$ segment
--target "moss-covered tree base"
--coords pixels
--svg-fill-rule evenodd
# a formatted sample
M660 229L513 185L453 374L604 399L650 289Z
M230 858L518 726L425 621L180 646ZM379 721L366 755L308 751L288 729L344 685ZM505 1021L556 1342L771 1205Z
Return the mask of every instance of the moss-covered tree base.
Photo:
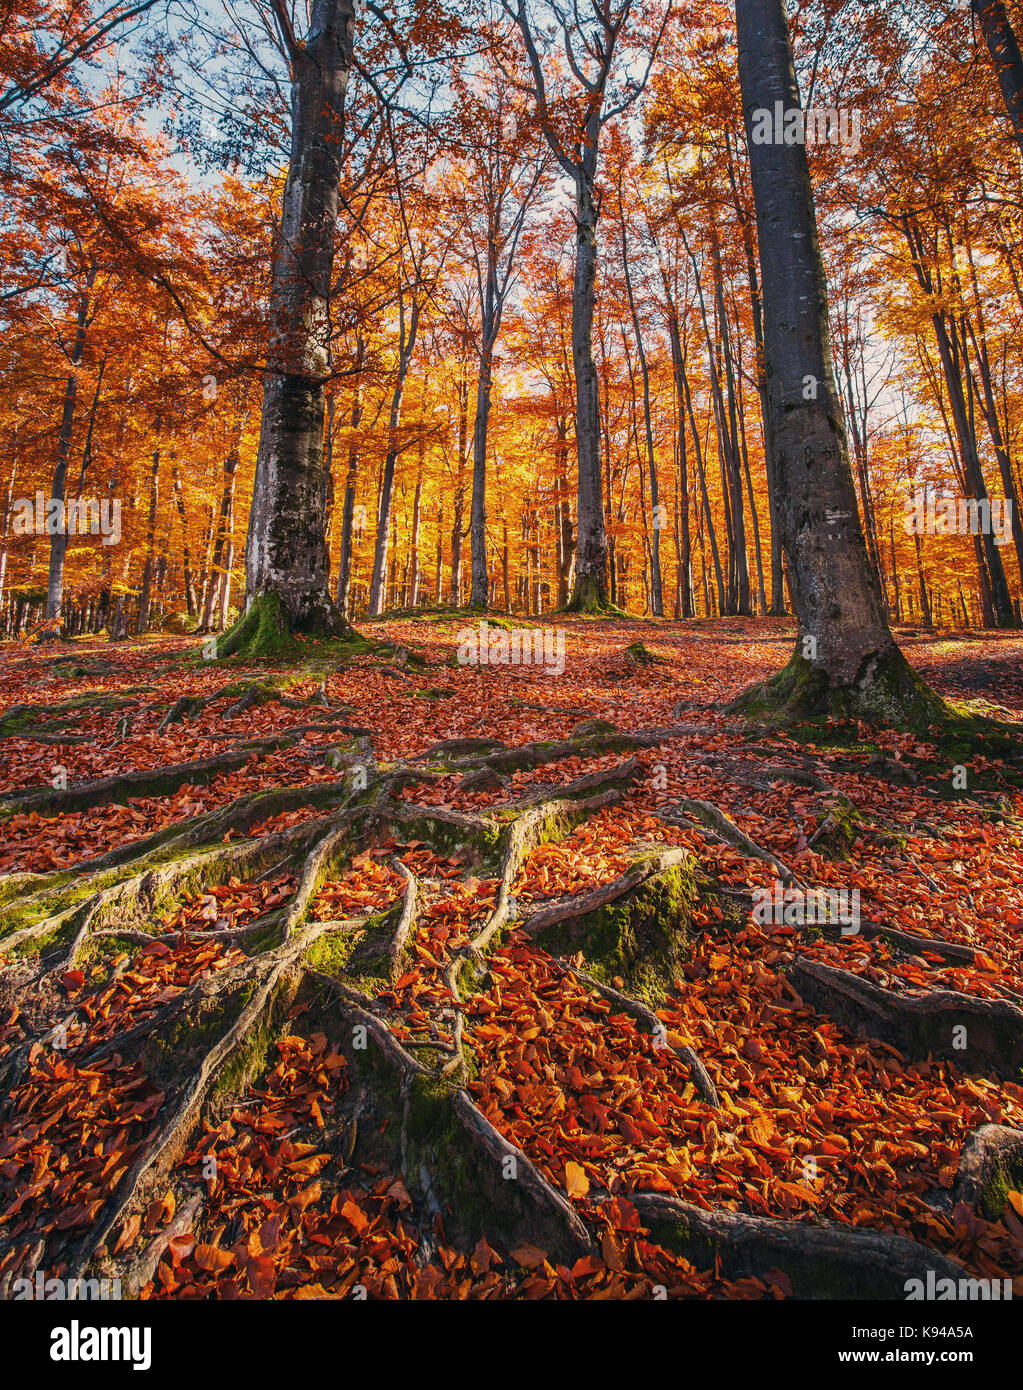
M216 642L216 659L237 658L240 662L294 660L310 655L310 641L326 641L336 644L355 644L361 649L369 647L351 626L340 610L328 602L315 609L308 618L295 622L278 596L267 593L256 598L246 612Z
M748 689L727 707L729 713L742 715L766 724L781 725L824 719L861 719L889 728L902 728L921 733L954 717L948 705L919 677L895 645L865 661L855 680L847 685L834 683L826 670L795 652L785 667L769 680Z
M577 576L569 601L557 612L567 614L577 614L586 616L626 618L626 614L609 600L604 579L595 575Z

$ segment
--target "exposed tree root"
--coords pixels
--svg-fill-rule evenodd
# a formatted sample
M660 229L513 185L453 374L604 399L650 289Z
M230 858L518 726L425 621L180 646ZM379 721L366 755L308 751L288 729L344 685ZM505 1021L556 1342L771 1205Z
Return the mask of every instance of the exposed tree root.
M533 847L565 836L594 812L618 803L643 771L637 757L471 815L402 798L399 793L454 770L500 774L568 759L653 746L694 732L686 725L634 733L587 727L565 740L508 749L495 740L444 740L412 764L377 765L365 747L340 752L365 766L368 784L357 792L346 781L260 793L93 860L87 872L16 876L4 889L10 926L0 952L18 952L21 985L34 968L39 1001L30 1019L37 1040L75 1017L45 984L91 951L150 939L152 917L196 889L288 870L299 882L287 905L232 931L203 931L203 938L246 943L252 955L235 955L120 1032L72 1054L78 1067L119 1055L166 1093L155 1130L83 1236L54 1233L30 1245L19 1273L60 1266L70 1278L117 1273L132 1298L148 1284L171 1238L202 1224L205 1199L179 1165L205 1120L217 1125L264 1067L269 1047L298 1006L342 1047L353 1081L341 1112L327 1122L337 1159L334 1180L360 1162L401 1173L426 1254L439 1216L447 1238L470 1250L481 1237L507 1252L530 1244L565 1262L596 1249L594 1236L574 1203L486 1118L466 1089L474 1058L464 1042L465 996L486 986L488 962L517 916L513 887ZM906 1278L960 1277L965 1271L933 1250L887 1234L703 1209L660 1194L634 1194L633 1200L655 1241L733 1276L783 1271L798 1297L903 1297ZM649 1002L674 978L697 898L706 890L687 851L657 849L641 856L611 883L536 910L523 925L542 944L558 933L580 930L586 968L560 949L553 964L660 1037L666 1029ZM354 920L311 920L322 884L360 849L390 847L413 838L500 874L493 907L469 941L445 960L427 1038L397 1037L393 989L414 949L419 895L416 877L398 856L392 863L405 882L402 904ZM1023 1011L962 996L931 994L921 1012L942 1033L965 1021L968 1047L946 1052L918 1025L927 1052L986 1070L996 1053L1013 1072L1023 1058ZM813 989L857 1022L878 1017L893 1036L908 1024L915 996L889 996L855 977L798 958L790 978L811 1003ZM787 867L706 802L685 802L724 839L794 881ZM129 1239L114 1253L130 1221L170 1189L178 1198L174 1220L139 1248ZM224 834L308 803L324 814L281 832L223 844ZM723 1108L713 1079L693 1048L676 1039L672 1045L709 1110ZM983 1156L964 1152L960 1188L990 1171L989 1154L1004 1148L977 1138ZM31 1037L5 1059L5 1079L21 1076ZM941 952L941 944L903 934L892 944ZM1016 1163L1016 1140L1003 1151Z
M611 881L588 891L557 901L530 914L522 923L522 929L532 937L549 926L585 916L618 899L669 867L687 862L690 857L686 850L671 849L652 854L636 861L622 874Z
M643 1026L643 1031L660 1037L664 1035L664 1025L655 1013L637 1000L599 981L569 961L555 959L555 965L619 1007ZM712 1077L692 1047L688 1045L672 1048L689 1068L698 1093L711 1108L720 1109L721 1102Z
M949 720L950 708L915 672L893 641L889 647L865 660L855 679L849 684L833 684L826 668L805 658L798 646L784 669L768 680L747 690L728 706L726 712L775 726L823 718L864 719L892 728L910 728L921 733L933 724Z
M62 790L47 787L33 788L6 795L0 802L0 815L83 811L97 806L127 802L129 798L169 795L185 785L204 785L223 774L241 768L252 756L261 756L295 746L307 732L343 732L350 726L334 723L300 726L271 737L240 742L226 752L213 756L151 769L142 769L69 786Z
M653 1239L683 1254L700 1268L719 1261L721 1269L731 1277L762 1276L776 1270L787 1276L797 1297L807 1299L905 1299L908 1279L925 1281L930 1270L936 1279L965 1277L964 1268L928 1247L899 1236L836 1225L782 1220L717 1209L712 1211L656 1193L634 1193L631 1198Z
M1023 1010L1005 1001L991 1001L952 991L931 991L900 994L883 988L860 976L798 955L788 971L789 980L806 1002L845 1025L854 1035L877 1038L897 1049L905 1057L923 1061L930 1057L952 1061L965 1071L1006 1079L1016 1079L1023 1064Z
M800 882L788 867L778 857L755 842L748 836L722 811L711 803L700 799L683 797L675 804L680 812L687 812L700 824L712 828L722 842L775 868L782 882L788 886ZM661 811L662 819L672 818Z

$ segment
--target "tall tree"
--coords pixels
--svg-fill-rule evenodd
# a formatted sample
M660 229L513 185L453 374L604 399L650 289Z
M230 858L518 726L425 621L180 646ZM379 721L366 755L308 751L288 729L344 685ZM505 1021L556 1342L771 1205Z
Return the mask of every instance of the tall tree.
M972 9L980 24L1017 142L1023 151L1023 55L1008 16L1003 0L971 0Z
M542 28L530 15L526 0L502 0L520 30L532 81L532 93L540 126L554 156L573 184L576 228L572 324L572 347L576 392L576 437L578 461L577 539L575 581L568 608L578 611L598 611L608 607L607 542L602 491L598 377L593 352L593 328L597 259L596 237L600 206L597 184L601 134L607 124L630 109L644 88L672 8L669 0L658 28L646 36L647 54L643 76L614 77L622 67L623 32L633 12L633 0L593 0L585 17L578 4L570 7L548 0L547 8L562 36L558 67L571 75L550 86L538 37Z
M932 720L944 708L909 667L889 629L877 575L871 565L860 521L840 395L836 386L829 338L827 290L805 143L754 139L756 113L801 109L784 0L736 0L739 72L756 211L763 292L766 371L779 490L779 516L798 628L797 647L787 667L771 682L741 697L740 705L766 705L786 716L817 710L876 717L889 724Z
M330 332L330 297L343 151L344 101L354 54L355 0L313 0L306 39L297 37L285 0L273 0L274 14L290 61L292 116L290 159L272 275L269 337L259 445L246 548L246 614L221 642L222 655L243 647L253 652L274 645L286 630L342 635L351 630L329 591L329 561L325 530L324 431Z

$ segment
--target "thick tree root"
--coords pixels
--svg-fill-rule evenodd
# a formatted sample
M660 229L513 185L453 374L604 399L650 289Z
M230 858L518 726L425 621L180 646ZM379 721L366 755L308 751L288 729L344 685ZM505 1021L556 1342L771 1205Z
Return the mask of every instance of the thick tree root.
M797 956L787 973L791 984L812 1007L841 1023L855 1035L876 1038L896 1048L904 1056L918 1061L930 1058L952 1061L965 1071L1009 1080L1017 1078L1023 1062L1023 1010L1005 1001L991 1001L952 991L897 994L861 977L814 960Z
M640 1002L618 990L599 981L569 961L555 959L555 965L615 1005L642 1025L643 1031L658 1037L664 1036L664 1025L655 1013ZM672 1049L689 1067L695 1087L702 1098L711 1108L721 1109L721 1102L715 1084L707 1069L691 1046L686 1045Z
M335 723L322 723L294 728L275 736L237 743L233 748L221 754L153 769L144 769L72 785L62 790L46 787L29 788L0 798L0 817L16 813L76 812L110 804L122 804L133 798L170 795L185 785L205 785L219 776L244 766L250 758L262 756L295 746L308 732L344 732L351 726Z
M687 863L691 858L687 850L670 849L646 856L634 862L625 872L609 882L588 891L557 901L530 914L522 923L522 929L528 936L534 936L544 929L555 924L583 917L618 899L674 865Z
M828 718L869 720L889 728L910 728L919 732L950 718L949 706L920 679L894 642L864 661L856 679L848 684L834 684L825 668L806 659L798 646L785 668L767 681L750 688L729 705L726 712L775 725Z
M659 744L692 731L680 726L635 734L588 730L568 740L507 750L490 740L445 740L416 763L379 767L360 749L369 784L357 794L342 782L252 796L96 861L87 875L20 876L8 906L15 924L0 946L31 957L60 944L59 969L68 969L91 943L152 939L143 928L184 894L238 877L243 883L286 868L299 883L287 904L233 932L203 931L206 939L252 940L253 955L233 958L121 1033L72 1054L78 1067L118 1054L166 1093L155 1132L108 1199L95 1226L74 1240L55 1231L31 1245L20 1273L61 1265L70 1277L121 1272L128 1296L137 1296L152 1276L171 1238L203 1223L204 1197L180 1163L203 1122L220 1123L264 1067L270 1046L297 1007L345 1052L351 1084L339 1113L329 1120L339 1186L349 1166L401 1172L426 1256L441 1218L446 1238L470 1250L483 1235L498 1250L534 1246L565 1262L595 1250L594 1238L573 1202L485 1118L466 1088L473 1058L463 1043L465 995L485 982L487 962L516 918L513 887L532 848L565 835L594 812L618 802L643 771L637 758L473 815L400 799L399 792L453 770L498 772ZM633 1199L654 1239L705 1268L719 1258L727 1275L785 1273L797 1297L904 1297L907 1278L961 1277L962 1268L932 1250L886 1234L705 1210L660 1194L634 1194ZM482 926L443 966L451 1004L438 1003L426 1041L401 1041L388 1022L416 937L418 886L414 874L396 857L405 895L383 913L346 921L309 920L325 880L360 849L392 842L416 838L500 873L494 905ZM624 911L629 925L663 917L672 941L660 969L669 978L700 885L687 852L659 849L641 858L610 884L533 912L526 930L549 933ZM1015 1046L1023 1048L1022 1011L957 995L931 997L957 1001L945 1020L949 1033L967 1008L968 1049L949 1053L956 1062L1006 1049L1001 1028L1013 1024ZM665 1027L649 1004L568 959L555 957L554 964L659 1037ZM129 1240L115 1256L117 1232L169 1189L178 1197L173 1221L138 1251ZM222 835L308 802L326 813L280 833L224 844ZM705 1105L722 1108L714 1081L692 1047L674 1046ZM815 962L797 960L792 982L810 999L809 981L847 998ZM28 1039L4 1064L7 1077L23 1065ZM872 996L855 992L864 983L851 976L859 1016ZM983 1168L964 1154L961 1182ZM352 952L327 945L362 933ZM915 996L891 996L896 1012ZM614 951L599 966L613 972ZM427 1051L432 1067L412 1055Z
M961 1266L927 1247L899 1236L831 1224L821 1225L749 1215L720 1209L711 1212L687 1202L657 1194L632 1193L631 1199L655 1241L677 1251L701 1268L718 1262L728 1277L763 1276L777 1270L787 1276L796 1297L806 1299L906 1299L908 1280L926 1281L930 1270L936 1279L949 1278L957 1281L967 1273Z

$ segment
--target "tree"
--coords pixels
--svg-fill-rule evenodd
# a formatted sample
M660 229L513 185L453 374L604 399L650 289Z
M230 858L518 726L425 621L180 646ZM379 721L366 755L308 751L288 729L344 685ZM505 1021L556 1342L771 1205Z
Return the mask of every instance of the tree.
M736 0L739 73L755 201L763 291L766 371L779 490L779 515L798 627L797 648L783 672L739 701L746 708L766 705L787 715L823 712L874 717L887 723L931 722L943 707L909 667L890 631L876 573L871 566L859 517L840 394L836 388L829 337L827 292L805 143L754 140L755 113L801 108L784 0Z
M535 136L511 84L500 72L484 72L470 84L460 76L455 86L459 101L455 139L465 184L451 211L465 226L479 319L474 332L478 369L473 440L473 466L470 516L471 584L469 608L480 609L488 607L489 587L486 547L486 497L488 433L492 400L494 358L504 310L513 282L517 251L526 219L543 187L547 161L537 152Z
M596 235L601 206L597 183L601 134L608 124L631 108L646 85L672 6L668 3L659 27L647 37L647 56L643 76L614 80L620 66L623 33L634 9L632 0L596 0L585 19L576 5L571 11L552 0L547 7L562 35L561 54L575 84L562 77L550 88L538 39L539 27L531 18L526 0L503 0L504 8L520 29L532 82L531 91L541 129L557 161L573 184L576 228L572 326L572 350L576 392L576 439L578 462L577 537L575 583L568 607L575 611L600 611L608 607L607 544L601 481L600 430L598 379L593 353L593 328L597 258Z
M243 648L254 653L274 647L286 630L344 637L351 629L329 591L329 562L326 539L323 443L330 332L330 299L343 146L344 99L354 58L355 0L313 0L306 40L298 39L283 0L274 0L274 13L291 63L292 127L290 156L271 284L269 339L254 490L246 544L246 614L222 641L221 655Z
M1017 142L1023 151L1023 60L1018 41L1011 25L1003 0L971 0L972 9L980 24Z

